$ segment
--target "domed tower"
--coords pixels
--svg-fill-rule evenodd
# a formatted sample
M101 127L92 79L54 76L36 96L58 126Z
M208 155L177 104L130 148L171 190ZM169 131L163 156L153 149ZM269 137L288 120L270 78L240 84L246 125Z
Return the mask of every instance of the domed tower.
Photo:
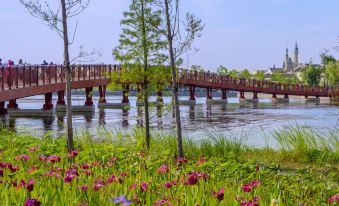
M293 61L294 65L294 69L297 69L299 65L299 50L297 42L295 44L294 59Z

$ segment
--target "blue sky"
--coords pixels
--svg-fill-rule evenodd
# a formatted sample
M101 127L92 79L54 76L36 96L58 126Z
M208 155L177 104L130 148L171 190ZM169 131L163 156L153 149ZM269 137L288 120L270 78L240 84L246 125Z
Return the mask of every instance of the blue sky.
M339 0L182 0L183 11L189 11L200 17L206 25L202 37L195 42L195 46L199 49L199 53L191 54L185 63L199 65L212 71L220 64L230 68L266 69L274 64L281 66L284 58L285 48L289 47L291 56L296 40L299 45L301 62L309 62L312 57L314 62L319 62L319 53L325 49L330 49L337 58L339 53L334 51L333 47L338 45L339 27ZM41 21L33 17L15 0L2 0L0 8L0 57L4 60L11 59L17 62L19 58L31 63L40 63L44 60L61 63L63 56L62 40ZM75 44L70 48L73 56L77 54L79 46L84 46L89 50L93 48L100 50L103 55L98 62L113 63L111 52L118 42L118 37L121 31L120 24L122 14L128 7L130 0L92 0L89 9L79 17L79 25Z

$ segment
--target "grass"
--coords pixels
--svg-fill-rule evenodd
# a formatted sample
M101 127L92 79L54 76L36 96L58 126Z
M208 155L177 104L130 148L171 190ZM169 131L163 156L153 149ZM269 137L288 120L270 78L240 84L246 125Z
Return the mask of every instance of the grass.
M2 129L0 133L0 162L13 164L11 166L0 165L0 192L0 205L23 205L27 199L36 199L44 205L115 205L111 200L122 195L136 205L253 205L257 197L257 205L334 205L336 202L328 203L329 198L339 193L339 151L338 129L324 134L306 127L296 126L288 129L275 132L274 137L279 144L279 148L253 148L246 146L246 138L242 136L236 138L226 137L217 132L207 133L205 139L200 140L184 139L184 149L187 162L178 163L176 155L176 143L175 138L172 134L153 133L150 151L144 150L143 131L139 129L134 130L132 134L124 134L120 132L113 133L103 130L98 131L99 139L93 140L88 132L84 132L76 138L75 145L79 152L75 159L74 165L69 163L65 138L54 139L47 135L42 138L36 138L26 135L18 134ZM55 162L38 160L42 156L58 155L61 161ZM30 179L34 180L32 191L27 183ZM23 160L20 155L28 155L29 159ZM18 166L17 170L12 172L14 166ZM47 176L51 174L56 176Z

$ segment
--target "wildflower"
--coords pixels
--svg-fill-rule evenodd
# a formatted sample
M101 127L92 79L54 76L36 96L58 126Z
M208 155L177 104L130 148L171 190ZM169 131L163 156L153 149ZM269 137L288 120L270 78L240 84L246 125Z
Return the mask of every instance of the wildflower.
M245 185L242 186L242 190L245 192L251 192L253 188L258 186L260 185L260 181L256 180L251 182L245 184Z
M57 178L58 178L62 177L59 175L61 174L52 171L48 172L42 175L45 177L53 177L53 176Z
M39 168L36 166L31 166L33 167L29 168L27 172L30 173L31 173L37 170Z
M33 152L37 150L39 147L40 146L34 146L36 147L32 147L28 149L29 152Z
M335 194L337 195L334 195L328 199L328 203L339 202L339 194Z
M63 168L56 166L57 167L53 167L53 171L58 172L64 171L63 170Z
M7 167L8 163L0 162L0 168L4 168Z
M86 169L90 168L91 165L89 164L84 164L79 167L82 169Z
M4 175L4 174L3 170L0 170L0 177L3 177Z
M112 182L117 182L122 183L121 177L120 179L118 176L113 175L107 180L107 184L114 183Z
M163 164L163 165L160 166L157 170L158 173L161 174L165 174L169 172L169 167L168 166Z
M29 192L33 191L34 187L34 180L32 179L30 179L27 183L23 180L20 181L20 186L22 186L26 188L28 192L29 190Z
M172 206L172 203L167 199L163 199L161 200L157 200L156 203L155 201L153 205L155 206L164 205Z
M98 191L100 188L104 186L104 184L100 183L95 183L93 187L94 191Z
M21 155L19 155L15 157L16 160L20 160L27 161L30 159L30 156L25 154Z
M84 186L79 186L78 189L83 191L87 191L89 187L86 185L82 185Z
M181 164L187 163L187 159L183 158L179 158L175 161L180 165Z
M91 167L92 166L100 165L100 162L98 161L94 161L96 162L91 163Z
M146 182L141 182L140 187L141 191L144 192L146 191L148 186Z
M40 203L37 199L31 199L29 198L25 201L24 206L40 206L41 205L41 201Z
M61 160L62 159L58 156L54 155L50 155L47 159L47 162L49 162L53 164L56 162L60 162Z
M12 164L8 163L7 166L8 170L9 168L12 173L13 173L19 170L19 167L17 166L13 166Z
M80 176L76 169L68 169L64 172L67 174L75 175L76 176Z
M118 176L122 177L126 177L127 175L127 173L123 172L125 173L122 173Z
M259 198L257 197L255 197L251 200L247 201L240 197L235 198L240 201L241 201L240 206L259 206L259 202L258 204Z
M224 198L224 188L221 188L221 190L220 188L218 192L214 192L213 190L212 195L220 201L222 201Z
M18 187L17 180L13 180L11 183L11 184L13 187L17 187L17 185Z
M127 189L131 190L136 188L137 186L137 184L133 184Z
M197 163L198 166L203 164L206 163L206 158L203 157L199 159Z
M76 176L72 174L67 173L64 179L64 182L67 183L71 183L72 181Z
M92 172L91 170L86 170L82 172L88 176L89 176L93 173Z
M76 157L79 153L79 151L78 150L74 150L72 151L68 154L69 159L70 158Z
M115 204L125 205L129 205L132 204L132 200L127 200L125 196L121 196L116 198L111 199L111 201Z
M204 178L202 179L207 180L209 177L210 176L206 173L197 173L197 174L199 178Z
M168 189L172 187L172 186L177 184L176 183L175 181L169 181L171 182L166 182L165 185L166 188Z
M47 159L47 157L43 155L42 155L37 159L40 161L41 161L45 162Z
M191 185L195 185L198 181L198 174L195 172L193 172L189 177L186 182L186 184Z

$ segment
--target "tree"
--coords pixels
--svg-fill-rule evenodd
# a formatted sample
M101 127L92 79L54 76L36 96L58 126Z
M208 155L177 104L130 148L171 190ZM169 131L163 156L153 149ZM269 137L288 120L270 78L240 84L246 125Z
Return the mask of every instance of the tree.
M228 70L225 66L221 65L217 68L217 73L220 75L227 75L228 74Z
M280 72L273 72L273 74L271 76L271 81L282 82L282 78L283 80L282 75Z
M202 70L202 67L199 65L192 65L191 68L193 70L197 70L198 71Z
M184 157L182 142L182 136L180 115L179 104L178 92L179 88L177 77L176 59L180 57L184 53L192 49L192 45L195 39L201 36L201 33L204 27L201 20L190 13L186 13L185 18L181 20L180 11L180 0L155 0L154 5L161 9L165 24L160 27L155 26L165 37L167 39L169 56L172 78L172 89L174 100L174 106L176 122L177 135L178 157L180 158ZM186 32L185 36L182 31Z
M152 0L133 0L129 8L129 12L123 12L124 18L121 22L123 29L119 41L120 45L113 50L113 55L115 59L123 63L124 67L129 68L130 72L126 73L128 77L127 81L133 81L138 84L138 83L143 82L143 96L145 111L145 136L147 149L150 147L150 137L151 139L150 131L149 102L148 100L151 88L149 86L149 75L150 77L149 65L162 65L167 58L160 52L165 49L166 43L162 38L158 30L156 30L154 26L159 27L161 23L160 11L153 10L151 6Z
M321 78L321 69L316 67L310 63L308 67L303 71L302 72L302 76L303 82L309 86L315 86L319 85Z
M328 50L326 50L320 54L321 60L322 65L325 67L330 63L336 62L336 60L334 56L329 54L328 55Z
M339 63L338 61L336 62L331 62L327 64L325 71L325 77L328 81L331 86L334 86L339 85Z
M265 72L263 71L257 71L256 75L255 73L255 78L258 80L265 80Z
M237 78L238 76L238 71L233 69L234 70L229 71L228 74L229 76L233 78Z
M51 5L45 1L42 3L38 0L32 1L34 0L19 0L30 13L31 15L40 19L47 23L48 26L53 30L57 32L59 36L63 39L64 53L64 65L66 72L66 88L67 110L67 135L68 151L70 152L74 150L73 134L72 117L72 108L71 85L71 77L72 73L70 65L69 46L73 43L77 27L78 22L77 22L73 36L72 41L69 40L68 25L68 20L79 15L89 6L90 0L60 0L60 5L57 10L53 10ZM81 51L79 57L84 57L91 54ZM60 11L60 6L61 8L61 14Z
M251 74L248 69L245 69L240 72L240 76L241 78L250 79L252 75Z

